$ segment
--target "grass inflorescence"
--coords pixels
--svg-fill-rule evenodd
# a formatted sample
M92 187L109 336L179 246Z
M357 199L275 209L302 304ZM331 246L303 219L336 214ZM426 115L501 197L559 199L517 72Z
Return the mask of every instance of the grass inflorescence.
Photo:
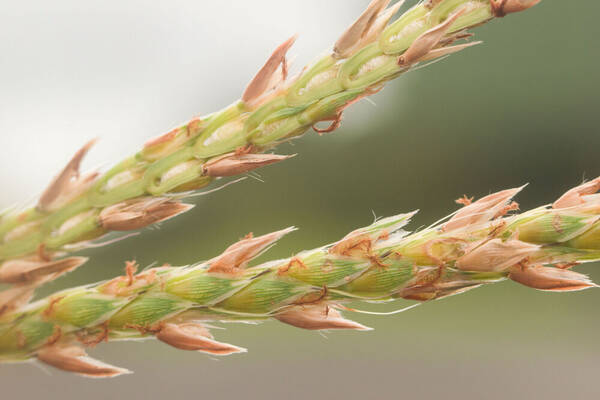
M518 205L511 200L522 188L503 190L473 202L466 198L457 200L464 206L445 220L425 229L412 233L403 230L414 213L402 214L375 221L372 225L353 231L337 242L316 249L303 251L289 258L248 266L249 262L294 228L290 228L257 237L250 235L229 247L221 254L205 262L183 267L160 266L138 272L135 262L128 262L124 275L105 282L65 290L30 304L0 318L0 359L7 361L22 361L34 358L65 370L95 377L115 376L128 371L89 360L83 348L107 341L154 337L176 348L221 355L246 351L240 347L216 341L209 332L207 324L222 321L255 321L273 319L301 328L315 330L346 329L369 330L362 324L343 318L340 311L354 311L345 305L350 301L386 302L400 299L427 302L507 279L535 289L558 292L580 290L597 286L585 276L570 269L575 265L600 259L600 193L600 177L567 192L552 204L517 214Z
M83 257L61 258L112 232L131 231L160 222L189 210L192 206L181 201L189 194L222 177L239 175L265 165L281 161L289 157L265 153L278 144L299 136L313 126L319 133L331 131L339 126L343 111L351 104L381 89L384 84L424 62L462 50L475 42L455 43L471 37L467 29L504 15L531 7L538 1L512 0L423 0L393 21L402 1L388 7L390 0L374 0L338 40L332 50L295 76L288 76L286 54L294 41L293 37L278 47L246 88L240 100L218 112L193 119L146 143L140 151L103 173L80 174L79 165L94 141L84 146L45 190L34 207L0 214L0 283L15 285L0 295L0 313L10 311L26 303L35 287L81 265L87 260ZM322 121L331 121L329 128L318 128L314 125Z

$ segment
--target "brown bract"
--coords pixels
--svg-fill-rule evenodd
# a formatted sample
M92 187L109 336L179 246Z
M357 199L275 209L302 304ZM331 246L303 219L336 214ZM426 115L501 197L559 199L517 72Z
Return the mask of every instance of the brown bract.
M167 198L154 198L148 197L139 199L129 200L106 208L99 214L99 221L101 226L107 230L120 231L128 231L142 228L173 217L189 210L195 206Z
M542 0L489 0L492 12L496 17L503 17L509 14L523 11L528 9L539 3Z
M98 174L94 172L80 177L80 170L79 172L81 162L91 147L96 143L95 138L87 143L79 150L75 154L60 173L56 176L40 197L38 201L37 208L41 211L52 211L83 193L86 189L90 187Z
M275 232L254 238L250 237L243 239L227 248L221 255L214 258L208 262L210 266L208 270L210 272L234 273L239 270L245 268L247 262L259 255L283 236L295 230L294 226Z
M227 355L237 353L246 352L246 349L226 343L222 343L214 340L209 332L203 325L195 323L183 323L181 324L165 323L156 335L157 339L174 347L179 349L193 351L198 351L215 355Z
M461 279L454 277L449 277L444 274L446 268L440 267L422 267L410 284L400 290L397 294L397 296L408 300L425 301L433 300L461 293L480 286L480 284L468 279Z
M98 290L102 293L123 297L128 296L140 289L152 284L155 283L157 278L156 273L161 267L153 268L136 275L137 267L137 263L134 261L127 261L125 269L125 275L117 277L103 284Z
M9 283L19 283L34 282L41 278L51 274L61 274L75 269L87 262L88 258L82 257L71 257L52 261L44 261L21 259L12 260L4 262L0 267L0 282Z
M404 3L404 0L401 0L396 3L388 8L380 12L376 20L372 24L367 32L363 36L355 48L360 48L370 43L375 41L387 26L393 16L397 13Z
M577 291L597 286L586 277L588 276L566 269L547 267L539 265L531 266L523 266L519 265L512 268L508 276L512 280L532 288L549 291Z
M377 255L374 254L372 250L375 243L379 240L385 240L390 234L386 232L381 234L381 236L372 238L370 234L359 232L352 232L329 249L329 253L349 257L368 259L376 265L384 268L386 267Z
M391 0L372 0L369 4L366 9L357 19L340 37L336 42L334 46L334 55L339 58L345 58L352 54L355 49L359 47L362 41L368 34L371 28L376 21L380 13L386 8L390 1Z
M552 208L556 209L567 208L577 206L585 203L584 196L587 195L592 195L600 190L600 177L598 177L593 180L585 183L574 188L569 190L553 203Z
M446 34L451 25L464 13L466 9L465 7L461 7L461 8L448 17L445 21L420 35L398 59L398 65L410 65L420 60L430 52L442 39Z
M28 303L33 295L35 289L35 285L17 285L7 289L0 291L0 315L14 310Z
M232 153L228 155L212 160L203 165L203 170L205 175L213 177L221 177L232 176L245 173L261 167L282 161L295 156L295 155L286 156L271 154L249 154L237 155Z
M358 231L360 232L352 232L336 243L329 249L329 253L341 255L346 256L357 255L354 253L358 250L361 254L359 256L364 254L366 252L370 252L372 245L372 241L368 234Z
M293 36L276 48L262 68L258 72L248 85L245 90L241 98L243 102L251 104L255 102L264 94L271 89L287 79L287 67L286 54L296 40L296 36ZM277 78L276 72L281 65L281 76Z
M453 215L449 221L442 226L442 230L446 232L473 224L487 222L499 215L513 197L524 188L522 187L519 188L509 189L486 196L464 207Z
M358 229L348 234L329 248L329 253L346 256L367 257L367 258L371 256L371 251L374 244L382 240L386 240L389 238L390 232L386 230L384 231L379 231L372 233L366 232L362 229Z
M175 129L146 141L144 145L144 149L146 149L151 148L155 146L162 145L171 141L175 138L179 130L180 129L176 128Z
M358 330L367 331L372 329L356 322L343 318L339 312L323 303L314 305L301 305L288 308L281 312L276 314L274 318L284 323L304 329L313 330L344 329Z
M436 48L431 50L425 55L419 59L420 62L432 60L441 57L455 53L463 50L470 47L483 43L482 41L475 41L473 42L465 43L452 46L448 46Z
M41 348L37 353L37 359L45 363L65 371L72 372L88 377L99 378L115 377L124 374L132 373L130 371L107 364L91 358L87 354L84 349L78 346L69 344L54 344Z
M520 262L539 250L540 246L516 240L510 240L492 239L487 241L483 244L468 252L456 261L456 265L459 269L467 271L473 271L492 272L503 271Z

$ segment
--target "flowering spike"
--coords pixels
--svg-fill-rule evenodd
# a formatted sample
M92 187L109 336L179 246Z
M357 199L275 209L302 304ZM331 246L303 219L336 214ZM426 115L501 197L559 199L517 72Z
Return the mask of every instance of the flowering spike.
M385 9L391 0L372 0L365 10L357 19L341 36L334 45L334 53L337 58L345 58L352 54L353 51L369 31L371 27L375 22L381 11Z
M123 202L106 208L101 212L99 218L100 224L104 229L116 231L126 231L140 229L158 222L163 221L190 210L194 205L184 203L166 198L155 198L147 197Z
M463 208L454 214L452 218L447 223L442 226L443 231L449 231L470 225L489 221L497 216L514 196L522 190L524 186L517 188L504 190L484 197Z
M32 358L47 345L72 343L78 339L93 345L104 339L141 338L156 333L168 322L188 323L203 320L266 320L295 306L355 299L382 301L404 296L424 299L439 298L482 284L505 279L510 272L478 273L456 270L455 262L470 246L494 238L516 238L527 241L521 228L528 228L529 242L542 245L538 260L581 262L599 257L599 207L588 207L548 212L544 217L558 215L551 221L541 218L539 224L526 224L546 211L539 209L493 223L476 225L448 233L436 227L423 229L412 235L394 231L396 224L376 225L345 238L341 257L326 246L282 260L239 271L250 259L270 245L271 240L255 243L250 238L233 246L216 259L183 268L159 267L135 275L131 263L127 275L108 282L69 289L3 315L0 330L0 360ZM243 100L204 119L195 119L146 145L144 149L109 169L95 184L94 175L78 178L78 164L42 199L40 207L1 216L0 261L31 258L38 252L40 259L87 246L103 245L90 242L106 232L98 217L106 208L148 196L168 197L175 201L174 193L197 189L213 180L204 174L203 164L239 149L250 148L246 153L261 152L302 133L319 121L338 115L345 107L381 89L386 82L411 69L397 65L398 58L420 36L463 2L473 11L452 25L458 33L449 33L429 50L447 46L465 37L464 30L486 22L491 16L486 0L429 0L420 2L375 38L394 7L382 12L387 2L373 0L368 13L354 29L359 35L349 34L352 58L340 59L329 53L302 72L292 86L277 80L286 73L286 44L280 46L247 89ZM123 212L117 220L103 219L105 225L125 223L128 230L146 216L146 210L116 208L113 212ZM26 286L15 286L16 295L3 302L5 311L24 301L30 292ZM476 222L502 215L507 209L503 204L483 210ZM76 184L68 192L57 190L62 185ZM197 319L184 319L194 310ZM433 254L440 262L431 263ZM274 80L281 84L273 90Z
M7 261L0 266L0 282L9 283L19 283L34 282L45 276L52 274L61 274L75 269L87 262L88 258L84 257L70 257L62 259L47 262L27 260L22 259Z
M532 288L548 291L575 291L582 290L597 286L585 275L566 269L537 265L535 266L516 266L512 268L508 276L512 280Z
M542 0L489 0L492 12L496 17L503 17L509 14L523 11L529 9L537 4Z
M252 103L264 94L272 85L272 79L281 64L283 70L287 70L286 59L286 54L297 38L296 36L293 36L287 40L276 48L270 57L248 85L245 90L242 96L242 101L246 103Z
M466 11L466 7L462 7L451 15L443 22L420 35L398 59L398 65L409 65L421 60L424 57L435 47L446 34L451 25Z
M600 190L600 177L598 177L593 180L585 183L569 190L553 203L552 207L555 209L566 208L577 206L585 203L584 196L587 195L592 195Z
M80 166L81 162L90 149L96 143L96 138L87 143L80 149L75 154L59 174L53 180L40 197L36 208L42 211L50 211L56 207L60 197L66 196L73 197L68 195L80 184L94 179L96 175L90 175L80 178Z
M230 273L245 267L246 263L259 255L275 242L285 235L295 230L294 226L289 228L254 238L250 234L248 238L243 239L227 248L221 255L209 261L209 272L226 272Z
M213 177L221 177L237 175L248 172L261 167L282 161L295 156L296 155L291 155L287 156L271 154L251 154L237 155L233 154L210 161L203 166L205 175Z
M355 330L367 331L372 329L361 324L344 318L338 311L325 304L319 304L315 305L301 305L291 307L275 315L275 318L284 323L300 328L310 330L348 329Z
M229 354L246 352L247 350L243 348L229 344L220 342L213 340L212 336L204 326L196 323L186 323L180 324L166 323L155 336L160 340L172 346L179 349L191 351L198 351L208 353L214 355L229 355Z
M300 252L292 257L242 269L251 258L257 255L290 229L256 238L250 236L229 247L224 254L212 260L184 267L161 266L135 274L135 262L128 263L125 275L107 282L64 290L20 309L13 309L28 299L27 287L17 286L11 298L2 297L5 312L0 319L0 359L32 358L42 348L57 343L73 343L76 339L89 346L105 340L154 336L175 347L224 355L242 349L215 342L204 326L197 324L206 321L252 321L272 319L306 329L367 329L362 325L343 319L338 312L341 301L384 301L401 298L423 302L458 294L479 286L509 279L537 289L556 291L578 290L596 286L585 276L562 268L600 259L600 207L590 206L586 195L586 206L567 209L538 208L489 223L468 224L457 230L444 232L435 224L411 234L401 229L413 213L378 220L369 226L356 230L336 244ZM521 188L495 193L469 205L470 199L463 199L467 213L462 217L479 222L503 214L511 197Z
M503 241L500 239L492 239L457 259L456 265L460 270L471 271L494 272L503 271L517 264L540 249L540 246L516 240L511 240Z
M73 372L87 377L98 378L108 378L131 373L130 371L107 364L93 359L89 357L83 348L75 345L69 345L56 344L42 347L37 353L38 360L67 372Z

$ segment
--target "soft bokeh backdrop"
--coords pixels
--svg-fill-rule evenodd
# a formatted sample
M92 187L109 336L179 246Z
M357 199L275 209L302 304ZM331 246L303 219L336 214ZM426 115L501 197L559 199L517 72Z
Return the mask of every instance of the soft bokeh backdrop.
M518 199L524 209L550 202L569 187L600 174L598 108L600 50L598 46L600 3L590 0L570 2L546 0L532 10L494 22L474 31L486 43L400 78L369 101L360 102L346 113L343 125L336 133L319 137L312 133L277 150L281 153L298 153L297 158L260 170L262 182L252 178L196 200L197 208L183 216L110 247L85 252L93 259L81 269L45 288L45 293L122 274L123 261L134 258L144 265L157 261L184 264L211 257L249 231L260 234L294 224L301 229L283 240L262 259L274 258L335 241L351 229L371 223L373 217L420 209L412 228L427 224L456 209L452 200L465 194L480 196L499 189L531 183ZM94 136L102 139L85 162L88 168L109 164L137 150L144 141L195 115L215 111L234 100L273 48L292 33L300 33L294 65L299 68L329 46L366 4L368 0L136 1L78 1L72 0L12 2L0 0L0 207L32 199L78 147ZM353 316L377 330L367 333L346 332L321 335L270 322L258 326L232 325L216 333L217 338L249 348L248 354L215 360L200 354L181 352L155 342L102 345L91 352L95 357L135 370L136 374L108 381L90 381L33 364L0 366L0 382L3 398L192 398L346 398L454 398L458 399L591 398L597 395L600 290L548 295L505 281L390 317ZM599 264L579 268L600 282ZM392 305L371 309L390 310Z

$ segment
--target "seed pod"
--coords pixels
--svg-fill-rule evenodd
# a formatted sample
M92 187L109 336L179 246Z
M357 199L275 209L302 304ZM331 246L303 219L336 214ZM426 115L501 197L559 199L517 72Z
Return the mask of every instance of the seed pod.
M271 154L253 154L237 155L233 154L210 161L203 166L204 174L213 177L221 177L232 176L245 173L261 167L285 160L294 156L295 155L286 156Z
M288 308L273 317L278 320L287 324L304 329L311 330L346 329L367 331L372 329L356 322L343 318L339 312L325 304L318 304L316 305L301 305Z
M508 276L512 280L532 288L548 291L575 291L582 290L597 286L585 275L566 269L555 268L538 265L534 266L514 266Z
M95 378L101 378L114 377L125 374L131 373L130 371L107 364L91 358L87 354L83 348L75 345L66 345L56 344L41 348L37 353L37 359L47 364L68 372L73 372L85 376Z
M227 355L235 353L242 353L247 351L246 349L226 343L223 343L213 340L212 336L204 326L196 323L186 323L180 324L166 323L155 336L160 340L172 346L179 349L191 351L198 351L208 353L214 355Z

